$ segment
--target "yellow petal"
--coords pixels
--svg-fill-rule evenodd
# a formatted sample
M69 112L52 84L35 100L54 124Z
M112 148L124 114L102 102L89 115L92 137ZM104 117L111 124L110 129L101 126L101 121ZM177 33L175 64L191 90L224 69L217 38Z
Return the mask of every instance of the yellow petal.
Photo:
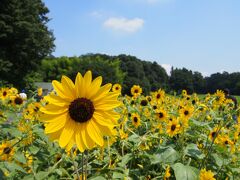
M50 123L50 122L54 123L58 123L60 121L66 121L68 117L68 113L61 113L63 114L59 114L55 115L57 114L51 115L45 114L41 115L39 119L44 122L46 122Z
M94 121L92 120L91 119L87 125L87 129L88 133L92 140L100 146L103 146L104 142L103 140L103 136L101 132L97 126L96 125Z
M118 101L107 101L107 103L100 104L96 105L94 103L95 110L100 110L105 111L103 110L107 111L115 108L120 106L122 103Z
M62 79L61 80L63 89L71 99L75 99L76 97L75 91L75 87L71 79L70 79L66 76L62 76Z
M76 96L77 97L79 98L84 96L85 92L85 89L83 88L84 86L83 87L84 83L83 78L81 74L79 73L78 73L75 80L75 84Z
M40 108L40 111L46 114L60 114L64 113L68 111L68 107L66 106L58 106L53 104L49 104L45 106Z
M92 80L92 75L91 71L87 71L84 76L84 80L85 84L84 88L86 89L89 88L90 85Z
M63 88L61 83L55 80L53 80L52 83L53 86L55 91L57 92L57 95L64 99L71 100L71 98L67 95L67 91L66 93Z
M63 128L65 124L66 121L60 121L57 123L51 123L45 124L46 128L45 129L45 133L47 134L55 132Z
M81 136L80 132L76 132L75 134L75 138L76 144L78 148L80 151L80 152L84 152L84 151L86 148L81 137Z
M94 121L99 123L100 124L104 126L109 126L113 125L111 120L106 118L107 117L104 117L99 113L95 111L93 115L93 119Z
M93 81L89 87L89 90L91 91L87 91L86 94L86 98L91 99L92 96L95 95L100 88L102 81L102 77L100 76L95 79Z
M91 100L96 101L99 99L100 99L106 96L106 95L110 90L112 85L109 83L105 85L100 88L96 94L91 97Z
M53 95L48 95L44 97L45 100L49 102L49 104L54 104L60 106L65 106L71 102L72 101L69 101L60 97L61 96Z
M64 147L68 144L74 133L76 124L73 120L69 119L65 125L62 132L60 137L59 139L59 143L60 147Z

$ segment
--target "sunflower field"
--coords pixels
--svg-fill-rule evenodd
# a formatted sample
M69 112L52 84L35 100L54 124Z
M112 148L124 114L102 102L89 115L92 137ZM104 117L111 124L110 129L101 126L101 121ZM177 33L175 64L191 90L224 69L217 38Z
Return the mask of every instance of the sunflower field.
M52 83L54 90L44 97L40 88L32 97L28 97L13 87L0 87L0 179L34 179L38 180L43 179L85 179L94 180L117 179L131 180L138 179L142 180L159 179L169 180L173 179L182 180L189 180L240 179L240 122L239 109L234 108L233 100L226 99L224 93L219 89L213 94L207 94L201 97L196 94L188 95L187 91L183 90L181 95L168 95L161 89L144 96L140 86L134 85L131 90L132 96L121 95L121 84L108 84L102 85L102 77L93 78L90 70L84 76L78 73L74 82L64 75L60 82L54 80Z

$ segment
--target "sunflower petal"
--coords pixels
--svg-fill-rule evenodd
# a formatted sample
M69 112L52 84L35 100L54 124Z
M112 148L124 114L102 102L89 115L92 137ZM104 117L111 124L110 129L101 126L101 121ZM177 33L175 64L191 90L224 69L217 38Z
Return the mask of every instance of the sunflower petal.
M83 85L82 87L83 78L81 74L79 73L78 73L75 80L75 87L76 93L76 97L83 97L83 87L82 89Z
M106 95L110 90L112 85L109 83L107 84L106 84L100 88L96 94L91 97L91 98L93 101L97 101L97 100L102 98L106 96Z
M60 122L55 123L57 122L51 123L49 123L44 126L46 126L45 131L46 134L52 133L58 131L63 128L66 122L67 121L58 121Z
M69 119L65 125L63 130L59 139L59 143L60 147L64 147L68 144L74 133L76 124L73 120Z
M76 97L75 90L75 86L72 81L71 79L66 76L62 76L62 77L61 81L64 92L67 92L68 96L72 99L75 99Z
M87 91L86 93L86 97L89 99L91 99L91 97L97 93L100 88L100 87L102 83L102 77L101 76L97 77L96 79L94 79L89 88L90 90L91 88L91 91Z
M67 112L68 110L67 106L62 106L64 107L51 104L49 104L45 106L40 108L40 111L46 114L61 114Z
M87 131L92 140L99 145L102 146L104 145L104 143L101 131L99 129L95 124L96 123L92 120L91 119L87 125Z
M62 98L70 100L72 99L69 97L68 96L65 92L61 83L55 80L53 80L52 83L53 86L55 91L57 92L58 96L60 96Z

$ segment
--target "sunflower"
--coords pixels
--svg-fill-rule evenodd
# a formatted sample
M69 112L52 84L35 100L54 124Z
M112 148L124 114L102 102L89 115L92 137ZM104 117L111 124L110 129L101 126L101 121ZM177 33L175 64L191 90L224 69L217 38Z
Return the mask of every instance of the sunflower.
M136 128L141 124L140 119L140 118L139 114L135 113L134 113L131 115L132 123Z
M167 134L171 137L172 137L179 133L180 131L180 125L178 119L174 118L174 119L171 120L173 121L169 121L167 127Z
M215 97L214 104L219 105L220 105L224 102L225 98L225 95L223 91L221 90L217 90L215 94L213 96Z
M165 171L164 180L168 180L169 179L171 175L170 170L170 166L168 164Z
M11 96L11 98L10 98L12 103L14 104L12 105L19 105L19 106L23 104L24 101L23 98L22 98L18 95L16 96Z
M179 111L180 117L182 117L184 119L188 119L192 116L194 109L194 107L190 106L186 106L182 107Z
M167 112L163 109L157 109L156 111L156 115L157 119L161 120L159 121L164 121L167 117Z
M114 84L112 88L113 93L114 92L121 93L121 90L122 88L120 84Z
M186 96L187 94L187 92L184 88L182 91L182 96Z
M208 170L208 171L204 168L205 169L201 169L199 176L200 180L215 180L213 172L210 171L212 170Z
M137 96L141 95L142 92L142 88L138 85L134 85L131 89L131 93L134 97L138 97Z
M43 94L43 90L40 86L37 90L37 92L38 96L42 96Z
M159 101L163 101L165 96L165 91L161 89L159 89L156 93L155 91L155 96L154 96L156 101L159 102Z
M5 142L7 143L2 143L0 146L0 159L4 161L11 161L13 157L15 149L13 148L11 143L9 142Z
M0 93L0 99L4 100L7 99L10 93L9 94L9 89L7 88L1 88Z
M112 135L114 132L114 126L116 125L120 115L113 110L122 104L117 99L119 94L110 91L112 85L109 83L101 87L102 77L98 77L92 81L92 75L91 71L87 71L83 78L80 73L78 73L75 80L75 85L67 76L63 76L60 82L54 80L52 83L57 95L51 94L44 98L49 102L46 106L41 108L41 112L46 113L40 117L44 121L45 127L45 133L50 135L51 140L58 140L60 147L65 147L69 150L76 144L78 149L83 152L87 149L91 149L95 147L95 145L104 146L104 141L103 137L106 135Z

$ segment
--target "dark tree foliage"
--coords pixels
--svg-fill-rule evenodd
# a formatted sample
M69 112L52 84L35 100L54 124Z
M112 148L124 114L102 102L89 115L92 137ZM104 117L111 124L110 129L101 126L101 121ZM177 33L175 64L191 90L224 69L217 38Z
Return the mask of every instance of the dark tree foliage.
M216 89L223 89L227 88L230 90L231 94L238 95L240 95L240 72L231 73L229 74L228 72L225 72L221 73L215 73L211 75L212 76L206 78L207 87L207 91L212 93L216 91Z
M123 93L126 94L130 94L130 90L133 85L140 85L143 89L144 94L149 94L150 91L152 91L156 90L160 88L165 88L167 87L168 77L166 72L164 68L163 68L155 62L149 62L138 59L134 56L120 55L117 57L120 59L121 63L121 67L122 71L127 73L124 79Z
M24 80L27 74L30 74L37 69L42 59L53 51L54 46L53 42L54 40L53 33L49 31L46 25L49 19L46 15L49 11L48 9L41 0L1 0L0 3L0 67L4 66L4 69L0 68L0 79L7 81L12 84L19 88L25 87Z

